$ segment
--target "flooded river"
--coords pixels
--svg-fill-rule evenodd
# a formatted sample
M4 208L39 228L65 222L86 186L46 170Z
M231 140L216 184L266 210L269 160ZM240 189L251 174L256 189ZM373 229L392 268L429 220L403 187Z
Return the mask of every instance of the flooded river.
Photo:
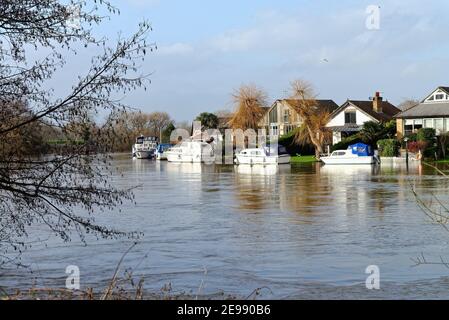
M380 167L325 166L313 163L279 167L211 166L138 160L132 160L125 156L117 156L113 164L123 173L113 178L119 187L139 186L135 191L137 205L126 204L117 212L99 215L97 221L124 231L139 231L144 233L136 246L124 259L123 268L133 268L135 276L145 278L145 290L156 292L169 283L173 292L185 292L213 297L223 293L245 298L256 288L261 288L261 298L321 299L352 298L449 298L449 269L440 265L416 265L412 260L423 254L430 261L440 261L440 257L449 259L449 233L441 226L432 222L418 206L411 191L413 187L426 198L435 193L439 200L449 203L449 179L436 175L433 169L414 165L409 168L384 164ZM89 240L87 247L75 238L71 243L64 243L50 235L43 227L38 237L48 238L47 246L36 244L24 254L22 262L30 265L31 270L6 270L0 278L2 287L27 288L32 286L65 287L65 270L68 265L80 266L82 288L103 285L110 279L121 256L132 244L132 240ZM368 290L365 285L367 266L378 266L380 273L380 290Z

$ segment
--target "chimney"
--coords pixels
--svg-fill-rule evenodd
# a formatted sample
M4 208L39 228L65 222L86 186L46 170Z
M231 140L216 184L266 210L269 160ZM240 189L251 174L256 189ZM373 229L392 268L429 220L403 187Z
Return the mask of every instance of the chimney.
M373 99L373 110L378 113L382 113L383 112L382 105L383 98L380 96L380 92L376 92L375 95L375 97Z

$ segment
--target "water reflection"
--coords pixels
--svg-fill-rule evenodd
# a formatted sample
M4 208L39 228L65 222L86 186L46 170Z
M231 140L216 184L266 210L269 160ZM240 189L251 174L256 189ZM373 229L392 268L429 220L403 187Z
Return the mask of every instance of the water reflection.
M135 271L147 277L146 290L156 290L169 281L176 289L196 292L201 281L205 281L204 294L213 294L221 290L246 296L257 287L269 286L276 298L287 297L331 297L344 288L346 298L358 298L367 291L364 287L366 265L379 264L388 289L377 294L384 298L408 297L407 292L398 290L394 287L407 288L417 281L437 278L446 274L444 270L429 267L424 269L411 268L410 259L424 252L431 256L447 256L448 233L429 222L416 204L410 191L412 183L419 192L436 194L444 201L448 201L449 180L436 176L432 168L383 164L379 167L363 166L324 166L318 163L286 166L227 166L147 161L134 161L124 158L115 160L115 165L124 172L115 178L119 187L141 186L135 190L137 205L124 207L121 214L111 215L97 221L115 227L141 231L145 234L135 254L130 254L124 262L126 266L141 266ZM34 248L26 253L23 263L39 263L39 274L46 286L63 286L55 276L56 271L63 275L68 263L78 265L91 285L109 278L122 254L129 246L123 239L99 242L92 241L86 248L78 243L62 244L56 241L45 248ZM25 274L20 283L15 277L11 286L28 286L33 276ZM445 292L446 288L433 284L434 291ZM146 253L149 258L140 264ZM204 267L209 271L204 278Z

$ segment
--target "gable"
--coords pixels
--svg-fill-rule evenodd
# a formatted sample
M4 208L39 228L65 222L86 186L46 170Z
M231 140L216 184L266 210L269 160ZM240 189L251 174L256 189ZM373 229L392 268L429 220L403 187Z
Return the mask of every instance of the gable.
M342 126L346 124L345 118L347 113L356 113L356 121L358 125L362 125L366 122L371 121L379 122L379 120L373 117L362 109L348 101L347 101L333 113L332 112L331 118L325 127L333 127Z
M428 103L449 102L449 91L447 87L440 87L435 90L422 101L422 103Z

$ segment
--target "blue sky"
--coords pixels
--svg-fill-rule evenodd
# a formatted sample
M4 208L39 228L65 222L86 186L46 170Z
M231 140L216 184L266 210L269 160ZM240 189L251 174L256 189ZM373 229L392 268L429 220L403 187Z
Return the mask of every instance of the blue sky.
M147 19L152 23L154 30L150 37L160 48L149 56L141 67L145 73L155 71L148 91L139 90L128 95L125 99L130 104L148 112L159 110L168 111L176 121L190 120L203 111L213 112L222 109L232 109L231 92L243 83L255 83L266 90L271 100L285 97L290 81L299 78L311 81L322 99L334 99L339 105L347 99L366 99L376 91L381 91L386 98L396 104L407 98L423 98L435 87L449 84L449 44L447 40L449 0L430 0L425 2L414 0L359 1L287 0L280 1L258 0L222 0L123 0L111 1L120 8L121 14L102 26L99 31L114 39L119 31L130 35L140 20ZM380 30L367 30L365 23L367 18L366 7L372 4L380 6Z

